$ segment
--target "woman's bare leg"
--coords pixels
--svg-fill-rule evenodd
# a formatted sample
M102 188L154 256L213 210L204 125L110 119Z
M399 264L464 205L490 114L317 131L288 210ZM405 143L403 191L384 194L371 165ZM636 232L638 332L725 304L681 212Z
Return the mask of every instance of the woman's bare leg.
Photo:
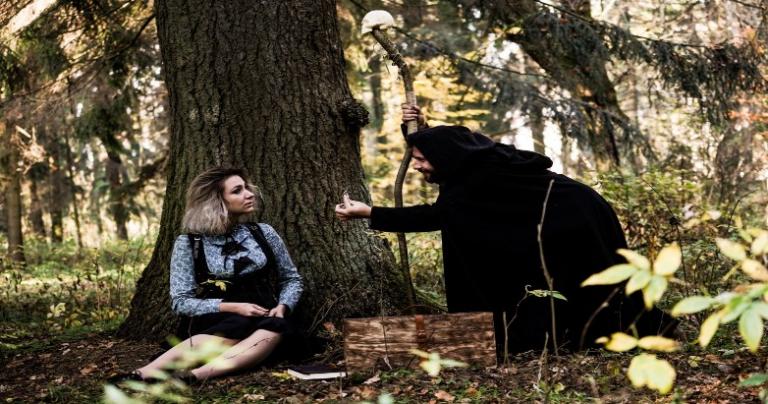
M273 351L280 341L281 335L275 332L267 330L257 330L247 338L241 341L207 364L191 371L199 381L214 377L217 377L235 370L243 369L256 364L262 361Z
M167 351L151 362L143 367L137 369L141 374L143 378L151 377L154 371L161 370L171 363L177 360L187 351L203 344L209 341L216 341L224 345L231 346L236 344L239 340L224 338L206 334L197 334L181 342Z

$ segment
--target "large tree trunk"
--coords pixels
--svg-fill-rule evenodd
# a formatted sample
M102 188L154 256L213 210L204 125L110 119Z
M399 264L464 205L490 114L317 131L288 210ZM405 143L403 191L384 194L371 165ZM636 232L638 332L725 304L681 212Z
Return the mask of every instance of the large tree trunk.
M137 285L130 315L119 332L128 337L164 337L173 325L168 289L169 257L183 214L185 189L193 177L211 165L244 166L263 191L264 205L260 220L273 225L282 236L305 281L305 292L296 314L306 328L345 316L372 315L404 305L406 286L395 267L392 254L383 241L367 234L365 222L341 224L335 218L332 210L346 188L356 198L369 199L362 175L359 146L359 129L368 114L352 99L345 75L342 48L337 28L335 4L333 0L275 1L223 1L192 4L178 0L161 0L156 3L157 23L171 110L171 146L167 174L167 186L159 235L152 258Z

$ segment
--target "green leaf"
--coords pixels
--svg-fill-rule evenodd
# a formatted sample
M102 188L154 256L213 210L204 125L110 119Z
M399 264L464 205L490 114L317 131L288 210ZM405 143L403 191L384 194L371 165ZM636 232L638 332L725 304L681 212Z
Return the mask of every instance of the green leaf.
M547 297L551 296L554 298L562 300L567 301L567 300L560 292L552 290L553 291L541 289L529 290L526 289L527 293L537 297Z
M756 310L753 310L751 307L744 311L740 318L739 325L739 331L749 349L754 353L758 350L760 342L762 338L764 328L762 319Z
M559 292L557 291L551 291L551 293L552 297L565 301L567 301L567 298Z
M744 387L751 387L760 386L768 382L768 373L753 373L746 379L740 382L739 386Z
M676 374L674 369L667 361L657 359L655 355L647 354L641 354L632 359L627 374L634 387L638 388L645 386L658 391L662 394L668 393L674 384Z
M672 243L661 250L654 261L653 268L654 273L658 275L671 276L680 267L682 260L682 253L680 247L677 243Z
M730 240L722 238L717 238L716 243L719 248L723 254L732 259L737 261L741 261L746 259L746 249L742 244L734 242Z
M758 256L768 253L768 231L762 230L757 236L754 240L751 245L751 251L753 255Z
M612 351L617 352L621 352L628 351L635 348L637 346L638 340L635 338L624 333L618 332L612 334L610 338L605 344L605 348Z
M646 287L651 279L651 272L648 270L639 270L630 278L626 285L626 294L629 295L633 293Z
M136 404L142 402L132 398L127 395L121 390L113 385L108 384L104 386L104 402L111 404Z
M640 254L634 251L626 249L618 249L616 252L626 258L628 262L637 268L643 270L650 270L650 262L647 258Z
M710 210L706 212L704 216L705 220L715 220L719 219L722 215L720 211L716 210Z
M723 309L710 315L702 324L700 330L699 339L699 343L702 348L706 348L719 327L720 321L723 315Z
M676 304L672 310L672 316L679 316L679 315L696 313L700 311L704 310L710 307L714 301L711 297L701 296L690 296L680 301Z
M764 319L768 320L768 304L764 302L756 302L752 304L752 310L754 310Z
M377 403L380 404L393 404L396 402L395 401L392 395L388 393L382 393L379 397Z
M643 290L643 295L646 308L649 310L653 307L654 303L660 300L667 288L668 284L666 277L658 275L654 275L651 279L648 284Z
M428 359L429 357L429 353L421 350L415 349L411 349L410 352L411 353L415 355L424 359Z
M768 281L768 269L759 262L755 260L751 259L746 259L741 262L741 267L745 274L756 280L764 282Z
M674 340L660 336L647 336L640 339L637 344L640 348L649 350L653 350L667 352L672 352L678 350L680 346L678 342Z
M724 313L720 323L724 324L728 323L740 317L741 314L750 306L751 302L750 300L746 299L742 296L737 296L730 301L723 309Z
M673 367L665 360L656 359L655 361L651 363L648 369L648 387L658 391L662 394L668 393L672 389L676 377L676 373Z
M619 264L610 267L602 272L592 275L583 282L580 286L599 285L607 285L619 283L631 277L638 270L633 265L625 264Z
M439 375L441 369L441 365L439 361L425 360L420 363L420 367L428 374L433 377L435 377Z
M645 386L647 383L647 376L646 371L647 363L653 355L645 354L641 354L633 358L627 371L627 375L631 382L634 387L639 388Z
M753 236L747 231L743 229L739 229L738 232L739 235L745 242L750 243L753 241Z

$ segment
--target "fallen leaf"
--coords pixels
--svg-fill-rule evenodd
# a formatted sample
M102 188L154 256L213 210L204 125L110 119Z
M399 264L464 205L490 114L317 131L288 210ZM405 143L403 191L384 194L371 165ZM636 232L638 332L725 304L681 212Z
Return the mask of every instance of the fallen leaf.
M439 390L439 391L435 393L435 397L441 400L449 402L453 402L455 400L455 396L454 396L447 392L443 390Z
M368 379L363 382L363 384L368 385L370 385L376 383L380 381L380 373L376 373L375 375Z
M85 366L85 367L80 369L80 373L84 376L86 376L90 374L97 369L98 369L98 366L96 364L92 363Z
M360 390L360 394L363 399L368 400L373 398L377 396L377 393L375 389L371 387L367 386Z
M336 328L334 324L331 322L324 322L323 325L324 329L329 332L332 333L336 332Z

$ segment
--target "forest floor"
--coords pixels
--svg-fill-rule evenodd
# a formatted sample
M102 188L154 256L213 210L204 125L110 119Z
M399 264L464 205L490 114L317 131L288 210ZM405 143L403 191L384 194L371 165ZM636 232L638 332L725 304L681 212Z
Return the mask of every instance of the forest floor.
M759 402L759 387L738 387L752 373L766 370L765 346L757 356L744 350L734 324L719 331L706 351L688 345L682 352L659 355L670 360L678 373L674 389L667 395L660 395L650 390L633 388L626 377L626 369L633 355L612 353L602 350L595 353L542 358L534 353L517 355L501 367L446 369L434 379L420 369L389 371L331 381L295 381L285 373L285 364L207 382L180 393L194 402L209 403L271 402L294 403L325 402L388 402L379 398L388 393L397 402L411 403L452 402L456 403L537 402L567 403L576 402L630 403L645 402L734 403ZM0 403L10 402L97 403L103 401L106 378L139 367L161 350L156 342L126 341L113 337L114 331L126 316L136 280L151 255L153 243L137 239L78 252L73 242L51 247L44 241L26 244L30 267L0 269ZM684 341L695 341L699 326L686 322Z
M727 351L701 356L682 353L662 355L673 363L679 375L672 393L663 396L646 389L634 389L624 375L631 355L600 353L587 355L549 356L544 367L540 355L522 354L515 357L506 365L493 368L447 369L434 379L419 369L390 371L333 381L299 381L291 379L284 371L284 366L258 369L241 375L223 378L194 386L183 394L197 402L239 403L254 402L306 403L315 402L377 402L381 394L388 393L397 402L430 403L450 402L461 403L518 402L594 402L617 403L654 402L728 403L759 402L759 388L738 387L739 381L764 366L765 357L751 355L745 351ZM159 350L157 343L128 341L115 338L106 333L97 333L75 339L39 342L35 346L0 357L0 402L33 402L82 403L101 402L104 392L104 380L115 373L136 368Z

